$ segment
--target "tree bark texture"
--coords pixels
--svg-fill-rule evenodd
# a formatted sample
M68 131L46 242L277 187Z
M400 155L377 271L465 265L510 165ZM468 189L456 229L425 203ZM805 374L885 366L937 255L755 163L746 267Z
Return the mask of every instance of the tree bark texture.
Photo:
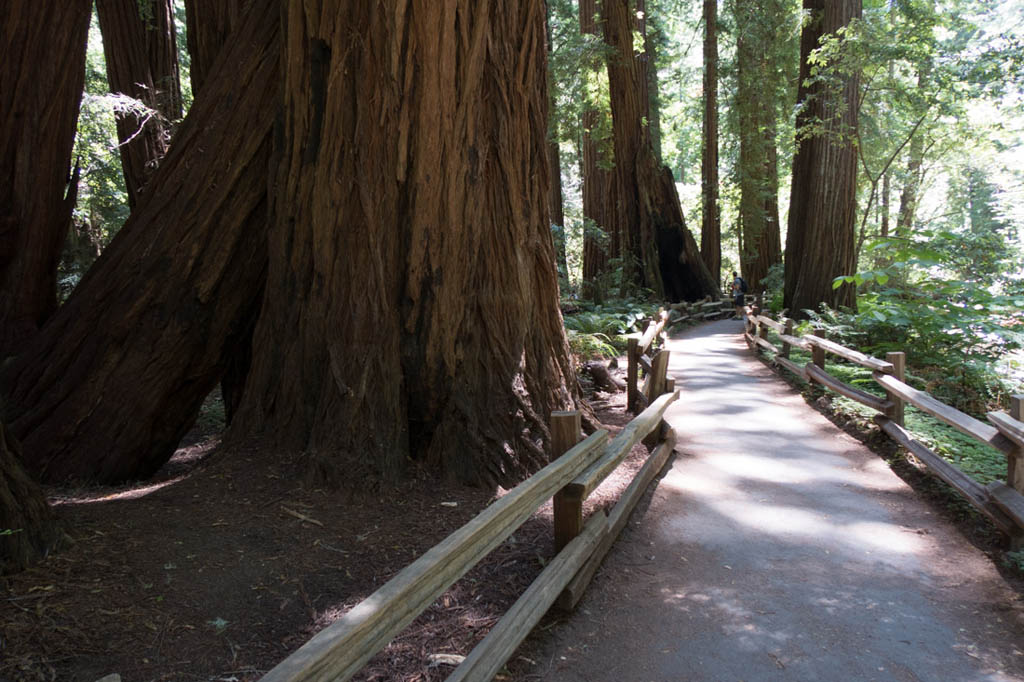
M834 2L819 0L804 0L803 7L812 15L802 32L797 131L811 122L817 122L822 132L799 139L794 159L789 222L786 247L785 304L794 318L806 317L805 310L817 310L821 302L833 306L855 307L855 288L847 283L835 290L831 284L835 277L852 274L856 267L855 241L857 160L854 143L857 120L857 102L858 78L850 75L835 92L827 92L818 84L806 85L810 74L808 56L818 45L821 37L833 33L861 14L861 0L838 0Z
M185 0L187 44L190 57L190 77L193 90L197 95L204 87L210 72L223 47L227 45L233 30L241 23L240 18L244 16L243 11L251 11L250 5L253 0Z
M718 79L717 0L704 0L703 11L705 29L703 50L704 66L703 82L704 96L701 177L702 192L701 257L716 282L720 279L721 261L721 234L719 194L718 145Z
M643 27L637 18L644 16L643 0L607 0L603 3L606 43L616 51L608 65L616 160L613 223L623 260L624 285L638 290L650 290L656 298L673 301L692 300L719 293L718 286L698 254L689 252L696 244L685 225L671 172L659 166L653 154L647 121L649 100L645 59L634 51L634 30L642 33Z
M69 183L71 155L84 79L86 44L92 4L87 0L36 0L0 3L0 360L21 350L56 308L56 273L61 249L70 225L74 199L74 186Z
M737 113L740 149L739 158L741 247L740 252L742 274L753 292L761 292L761 283L771 266L782 262L781 241L778 213L778 186L774 75L776 70L771 61L773 31L769 30L773 20L763 3L749 0L736 0L737 36L737 85L735 107Z
M4 424L0 421L0 575L21 571L35 561L46 556L58 543L62 534L55 515L46 500L42 490L25 471L21 464L18 444L9 433Z
M900 200L896 226L896 235L905 237L911 234L916 213L919 192L922 179L922 169L924 157L924 146L923 133L917 132L910 141L908 149L906 173L900 195Z
M130 206L134 207L169 146L173 122L182 117L182 105L172 4L169 0L151 0L141 5L137 0L97 0L96 5L103 41L110 90L137 99L155 113L140 114L128 112L118 114L116 123L123 172Z
M598 278L609 270L609 261L619 257L617 235L611 232L614 228L612 217L613 198L611 192L614 176L609 167L614 163L613 152L608 140L602 140L597 137L600 118L610 116L609 112L597 109L594 102L588 102L589 106L582 114L582 201L584 218L606 234L606 238L602 239L591 230L585 229L583 244L583 269L584 295L589 298L600 298L604 293L599 289ZM601 32L597 19L597 0L578 0L581 34L598 36ZM586 66L589 70L607 73L604 59ZM603 82L603 78L597 77L594 81Z
M24 445L26 467L44 480L90 479L113 482L147 476L157 470L171 455L197 415L201 402L214 386L256 309L266 272L265 212L272 123L279 109L279 10L276 0L254 1L239 34L229 45L225 66L211 73L206 92L197 99L140 204L67 301L39 335L37 343L0 372L0 390L7 395L6 416L12 432Z
M547 114L544 4L539 0L414 0L292 1L287 4L282 152L273 203L267 294L254 339L252 373L230 436L261 433L279 447L310 452L324 472L358 483L364 475L392 477L410 456L466 482L509 484L546 462L549 412L574 405L575 384L560 315L548 213Z

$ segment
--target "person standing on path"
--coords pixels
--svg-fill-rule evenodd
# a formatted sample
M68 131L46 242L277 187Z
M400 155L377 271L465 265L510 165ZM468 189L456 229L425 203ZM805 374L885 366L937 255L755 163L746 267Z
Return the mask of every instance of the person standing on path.
M741 320L745 319L744 310L744 284L742 279L735 271L732 273L733 277L731 288L732 297L736 312L736 315L734 319Z

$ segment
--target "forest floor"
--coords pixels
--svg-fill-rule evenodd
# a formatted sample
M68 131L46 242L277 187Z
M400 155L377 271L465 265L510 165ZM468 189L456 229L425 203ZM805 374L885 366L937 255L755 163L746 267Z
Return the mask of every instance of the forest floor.
M0 680L94 682L115 673L125 682L165 680L239 682L257 679L315 634L505 492L450 485L416 472L400 486L372 491L333 491L305 484L301 457L257 449L228 452L218 450L219 437L204 420L157 477L142 484L114 488L49 489L50 498L66 526L69 545L29 571L0 579ZM550 502L495 551L457 583L364 668L356 679L419 682L445 679L454 667L444 655L465 655L514 602L553 555ZM613 504L647 456L641 444L587 503L592 508ZM599 419L615 432L628 422L624 393L598 397L594 404ZM540 679L527 656L509 663L508 679Z

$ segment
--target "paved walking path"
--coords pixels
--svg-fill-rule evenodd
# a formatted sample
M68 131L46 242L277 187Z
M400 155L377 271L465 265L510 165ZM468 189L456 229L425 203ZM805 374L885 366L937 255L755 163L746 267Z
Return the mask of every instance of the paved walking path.
M805 404L801 397L752 357L742 340L740 322L729 320L703 325L672 341L670 372L683 392L666 417L680 436L677 456L646 507L639 508L573 617L550 630L547 660L537 662L545 680L561 681L779 680L1024 681L1024 607L985 557L931 510L877 457Z

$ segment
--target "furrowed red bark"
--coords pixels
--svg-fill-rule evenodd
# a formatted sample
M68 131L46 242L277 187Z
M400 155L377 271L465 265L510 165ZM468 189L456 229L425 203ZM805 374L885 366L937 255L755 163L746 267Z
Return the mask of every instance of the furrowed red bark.
M211 74L207 94L197 99L143 200L64 305L40 333L34 346L0 372L0 389L7 395L6 416L12 432L23 443L26 467L45 480L90 479L109 482L148 476L168 459L195 418L202 401L222 374L229 354L257 305L266 269L265 219L267 175L272 123L279 109L279 14L276 0L257 0L232 44L227 66Z
M36 0L0 3L0 360L21 350L56 308L56 272L61 249L69 228L74 201L74 189L69 183L72 149L84 79L86 44L92 4L86 0Z
M97 0L96 5L103 41L110 92L121 93L139 101L156 113L138 114L127 112L117 115L117 130L123 172L130 206L134 207L167 150L172 132L172 122L181 118L182 107L172 6L170 0L150 0L141 7L138 0Z
M185 0L187 44L190 57L190 76L193 92L197 94L204 88L209 74L223 47L227 44L232 32L240 23L240 18L244 16L243 11L246 0Z
M650 290L656 298L671 300L693 300L718 293L718 286L696 250L696 244L685 225L671 172L659 166L654 156L646 121L649 102L645 59L634 51L634 31L644 32L638 17L644 16L643 0L607 0L603 4L606 42L616 51L608 66L616 161L614 194L615 198L614 233L618 235L624 270L624 288L635 290Z
M810 74L808 55L818 46L820 37L833 33L861 14L861 0L838 0L834 2L819 0L804 0L803 8L811 13L811 21L804 27L801 39L801 60L798 102L803 104L797 119L798 130L809 122L819 121L823 132L800 139L794 159L789 222L787 235L784 303L793 318L806 318L805 310L817 310L820 305L855 307L855 288L847 283L835 290L831 284L836 276L853 274L856 267L855 239L857 158L854 143L857 120L857 92L859 79L855 76L847 77L842 88L830 97L823 93L820 84L806 85Z
M254 338L253 370L231 436L258 432L281 447L311 451L321 471L356 483L365 475L390 477L400 470L408 454L467 483L512 482L545 462L547 414L573 404L571 365L561 325L547 204L544 6L540 0L374 2L361 0L336 5L322 0L288 3L283 151L275 198L266 302ZM349 49L352 35L360 35L360 50Z

